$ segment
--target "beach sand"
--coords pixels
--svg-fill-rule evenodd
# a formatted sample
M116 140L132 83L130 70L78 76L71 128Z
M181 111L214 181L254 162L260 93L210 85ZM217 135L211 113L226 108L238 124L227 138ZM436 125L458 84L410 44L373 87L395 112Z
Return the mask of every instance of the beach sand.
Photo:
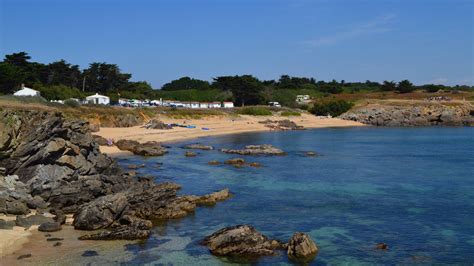
M196 128L191 128L175 127L169 130L153 129L146 129L140 126L125 128L102 128L96 134L108 139L111 139L116 141L122 139L135 140L139 142L156 141L163 143L182 141L202 137L251 132L273 131L258 121L273 120L283 120L288 119L294 122L298 125L307 128L342 127L361 126L365 126L362 123L335 118L319 117L309 114L302 113L301 116L288 117L274 116L248 116L244 115L236 116L215 116L198 119L175 119L164 116L157 118L161 121L168 124L176 123L196 126ZM101 152L113 155L127 155L132 153L121 151L114 146L109 147L101 146ZM209 130L202 130L206 128Z

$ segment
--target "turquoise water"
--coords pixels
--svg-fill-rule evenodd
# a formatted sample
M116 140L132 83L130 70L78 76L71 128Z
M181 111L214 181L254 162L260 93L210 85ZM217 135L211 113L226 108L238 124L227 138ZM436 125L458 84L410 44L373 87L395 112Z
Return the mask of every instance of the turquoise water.
M198 208L194 215L156 226L152 237L144 243L127 245L124 250L133 253L133 259L125 262L144 264L207 265L244 262L215 257L197 243L207 235L223 227L238 224L251 224L269 237L287 241L295 231L302 231L310 234L321 249L313 264L396 264L435 263L474 264L474 128L426 128L351 128L244 134L200 139L200 143L229 148L239 148L248 144L272 144L288 152L288 157L243 157L264 164L262 168L235 168L227 165L210 166L206 163L211 160L223 160L234 157L217 151L199 151L196 158L186 158L180 144L172 145L168 156L153 158L130 157L119 160L121 164L145 163L146 167L139 170L139 174L156 176L157 181L171 181L183 185L183 194L205 194L227 187L234 193L234 197L213 207ZM286 254L264 257L251 263L262 264L289 264ZM382 241L389 245L389 251L375 250L374 245ZM304 157L302 152L311 150L320 153L320 157ZM164 163L157 169L157 163Z

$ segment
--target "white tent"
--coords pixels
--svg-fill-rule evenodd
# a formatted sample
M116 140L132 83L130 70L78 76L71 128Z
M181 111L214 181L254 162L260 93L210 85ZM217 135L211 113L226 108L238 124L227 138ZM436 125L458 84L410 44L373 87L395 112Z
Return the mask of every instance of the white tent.
M97 104L101 104L106 105L110 104L110 98L106 96L100 95L97 93L94 95L93 95L86 97L86 102L88 103Z
M24 87L22 84L22 89L18 91L13 94L15 96L40 96L40 92L30 88Z

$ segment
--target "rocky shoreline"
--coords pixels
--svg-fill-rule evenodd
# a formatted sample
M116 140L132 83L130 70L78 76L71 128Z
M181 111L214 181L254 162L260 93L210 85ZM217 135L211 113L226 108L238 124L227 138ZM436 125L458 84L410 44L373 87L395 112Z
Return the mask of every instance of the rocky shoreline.
M474 126L474 107L467 102L465 103L428 103L406 104L370 104L361 107L357 107L341 115L340 119L355 121L370 125L379 126Z
M74 229L91 231L78 236L78 240L129 240L146 239L151 235L152 221L182 218L195 211L198 206L210 206L233 196L227 188L205 195L178 195L179 185L172 183L156 183L154 178L137 176L124 172L113 159L100 152L98 142L104 140L91 135L89 123L81 121L68 121L59 113L20 111L2 111L0 121L0 214L17 216L13 222L0 219L0 229L7 229L17 225L26 228L37 225L40 232L59 232L68 219ZM267 246L268 239L249 226L235 226L233 231L226 228L219 231L233 234L243 230L248 236L241 235L244 242L257 236L258 242L248 242L249 247L236 253L221 254L210 249L211 253L225 256L239 253L243 256L270 255L271 252L250 252ZM317 247L307 235L302 235L303 240L292 240L287 244L271 241L273 249L287 249L289 258L313 259L317 252ZM161 156L167 152L166 148L157 143L142 144L123 140L118 146L143 156ZM284 155L284 152L270 145L253 145L241 150L222 150L223 152L247 155ZM195 144L183 147L187 149L213 150L213 147ZM228 237L225 245L233 246L242 244L238 238ZM305 251L300 253L301 241L305 243ZM17 259L24 259L32 254L24 254ZM59 237L55 245L61 245ZM210 237L203 241L213 242Z
M0 152L0 213L18 215L16 225L22 225L19 221L27 219L32 223L39 224L45 231L64 223L66 214L72 214L74 218L73 224L76 229L85 230L107 229L102 233L85 235L82 239L139 239L148 237L152 224L150 220L171 219L181 218L192 212L200 205L210 205L230 197L230 193L227 189L204 196L186 195L178 195L179 185L171 183L156 184L153 179L136 177L124 173L114 160L99 152L99 147L90 133L88 123L77 121L66 121L59 113L50 113L19 111L11 112L5 111L1 113ZM40 215L25 217L33 208L38 214L49 213L56 215L54 220L38 219Z

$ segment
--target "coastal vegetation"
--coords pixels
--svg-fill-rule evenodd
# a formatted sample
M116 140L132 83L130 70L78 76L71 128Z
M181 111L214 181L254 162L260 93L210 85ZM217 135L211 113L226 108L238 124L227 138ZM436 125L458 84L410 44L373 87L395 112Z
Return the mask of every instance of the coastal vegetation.
M160 88L154 88L148 83L144 81L132 81L132 74L122 72L118 65L102 62L93 62L85 69L81 70L79 66L61 60L46 64L32 61L27 52L19 52L7 55L0 63L0 94L10 94L19 89L23 83L40 91L42 96L48 100L63 100L71 98L83 98L92 93L99 93L109 96L112 102L117 102L119 98L148 99L164 99L186 101L232 101L238 106L267 104L268 102L275 101L289 107L299 107L295 101L296 95L307 95L318 101L323 101L340 99L352 101L360 99L366 99L368 94L373 98L414 98L413 93L455 92L464 91L472 92L474 87L462 85L450 86L429 84L418 86L412 84L409 80L376 82L368 80L364 82L348 82L344 80L339 81L333 80L329 81L317 80L312 77L294 77L287 75L282 75L276 80L261 80L252 75L218 76L211 81L201 80L189 77L184 77L168 82Z
M321 116L330 115L334 117L338 116L350 110L353 105L352 103L344 100L334 100L330 101L324 102L319 102L315 103L310 111L312 113Z

